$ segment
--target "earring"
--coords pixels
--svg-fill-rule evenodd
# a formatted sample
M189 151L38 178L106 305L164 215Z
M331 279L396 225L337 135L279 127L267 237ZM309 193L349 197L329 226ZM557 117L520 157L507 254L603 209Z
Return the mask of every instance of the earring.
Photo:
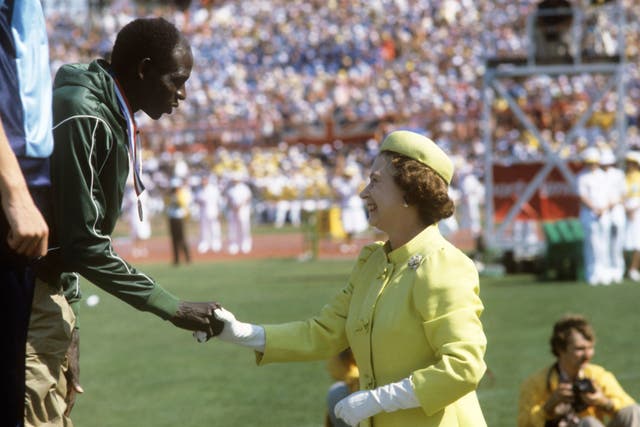
M403 207L405 208L408 208L409 206L407 202L406 201L403 203Z

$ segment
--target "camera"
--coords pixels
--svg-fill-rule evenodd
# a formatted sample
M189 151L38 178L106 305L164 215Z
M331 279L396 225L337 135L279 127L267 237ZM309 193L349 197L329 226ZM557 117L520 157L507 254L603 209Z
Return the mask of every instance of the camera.
M589 406L583 400L581 394L584 393L591 393L596 391L591 380L587 378L576 380L572 385L572 389L574 396L574 400L572 404L573 408L577 413L584 410Z

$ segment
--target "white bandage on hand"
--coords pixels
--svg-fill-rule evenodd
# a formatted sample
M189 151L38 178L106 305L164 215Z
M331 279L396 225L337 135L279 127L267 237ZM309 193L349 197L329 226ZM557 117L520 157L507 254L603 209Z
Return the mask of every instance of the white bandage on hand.
M393 412L402 409L418 408L420 404L415 395L410 378L406 378L401 381L384 385L372 390L359 391L348 396L337 403L334 409L336 416L343 419L351 426L357 426L360 421L373 416L380 412Z
M232 343L248 347L260 352L264 352L265 344L265 335L264 328L260 326L238 321L232 313L222 308L213 310L216 318L224 322L224 327L221 333L215 337L223 341ZM194 337L200 342L207 341L206 333L198 331L194 333Z

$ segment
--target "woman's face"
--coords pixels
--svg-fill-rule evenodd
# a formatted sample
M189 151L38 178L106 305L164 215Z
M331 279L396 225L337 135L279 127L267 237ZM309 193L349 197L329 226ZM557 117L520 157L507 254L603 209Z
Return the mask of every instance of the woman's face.
M395 182L392 175L393 171L393 167L389 155L381 154L375 160L372 167L368 185L360 192L360 197L365 201L369 216L369 223L373 226L388 233L398 221L402 221L403 204L404 205L403 192Z

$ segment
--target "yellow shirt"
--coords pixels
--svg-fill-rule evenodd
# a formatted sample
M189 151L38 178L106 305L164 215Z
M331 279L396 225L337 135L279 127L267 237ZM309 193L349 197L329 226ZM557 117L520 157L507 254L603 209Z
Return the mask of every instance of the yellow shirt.
M360 372L360 389L370 389L411 377L415 394L422 407L388 413L383 412L373 417L374 427L482 427L486 425L475 391L486 369L483 359L487 342L479 318L483 308L479 295L478 275L473 262L441 236L436 226L430 226L405 245L390 252L381 242L363 247L346 287L312 319L278 325L265 325L266 344L264 354L258 356L258 363L327 359L350 345ZM371 426L369 418L361 423L360 427Z
M543 427L547 418L543 406L557 387L559 380L557 370L551 366L538 371L526 379L521 386L519 403L518 420L518 427ZM589 378L612 401L615 412L627 406L636 403L622 388L612 373L597 365L587 364L583 371L583 378ZM600 409L590 406L584 411L578 414L580 417L593 416L604 422L606 417L610 415Z
M627 191L626 198L640 198L640 171L631 171L626 174L626 185Z

